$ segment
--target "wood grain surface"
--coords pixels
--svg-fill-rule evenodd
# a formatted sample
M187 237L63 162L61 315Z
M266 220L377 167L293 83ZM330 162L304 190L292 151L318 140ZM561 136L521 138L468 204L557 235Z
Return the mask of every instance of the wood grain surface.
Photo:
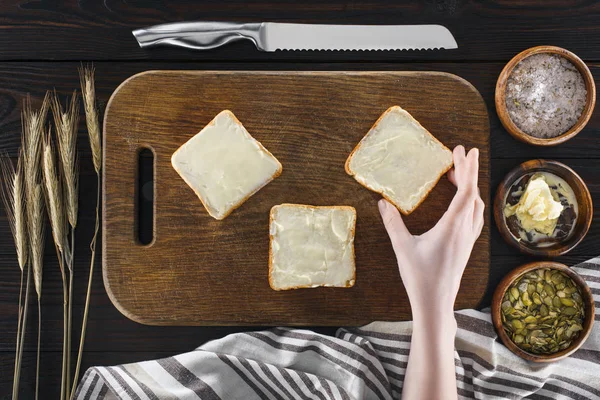
M484 200L489 200L489 124L485 104L476 89L463 79L445 73L375 72L288 72L194 72L160 71L137 74L118 88L109 102L105 117L103 264L105 288L118 309L131 319L145 324L176 325L284 324L289 325L358 325L374 320L401 320L410 318L410 306L397 271L392 249L375 205L379 196L356 183L344 170L344 162L356 144L390 105L401 105L450 148L460 144L481 149L480 187ZM268 286L268 217L271 206L283 203L355 206L357 214L355 249L357 269L356 284L352 289L324 288L275 292ZM283 163L283 174L252 197L222 222L210 217L194 194L170 166L170 155L223 109L231 109L252 135ZM136 174L138 170L138 154L141 148L150 148L154 154L154 242L144 247L136 239ZM476 307L486 288L489 265L489 218L486 213L486 226L473 251L456 304L456 308ZM405 219L410 230L418 235L433 226L445 211L456 189L444 178L415 212Z
M0 60L26 59L43 60L180 60L253 62L258 61L281 61L312 62L320 60L332 60L349 62L366 61L405 61L424 60L483 61L500 60L505 62L521 50L541 44L551 44L569 49L585 59L600 60L600 26L597 22L600 11L600 3L592 0L541 1L533 0L491 1L457 0L390 1L380 0L350 1L346 0L266 1L229 0L225 1L153 0L104 1L48 0L3 0L0 4L0 18L6 40L0 40ZM140 49L131 33L133 29L160 23L190 20L252 22L262 21L306 23L351 24L442 24L449 28L459 44L459 49L448 51L351 52L324 52L304 51L267 53L258 51L251 43L239 43L207 52L197 52L166 48L148 50Z

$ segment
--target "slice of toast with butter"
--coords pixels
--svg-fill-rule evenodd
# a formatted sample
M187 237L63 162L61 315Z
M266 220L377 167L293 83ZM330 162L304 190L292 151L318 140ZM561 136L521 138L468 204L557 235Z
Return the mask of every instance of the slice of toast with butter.
M210 215L217 220L222 220L264 186L282 173L282 165L262 144L252 137L231 111L223 110L210 123L178 149L171 157L172 166L197 195Z
M351 153L346 162L345 167L346 172L367 188L379 193L398 208L403 214L407 215L414 211L425 199L440 179L453 165L452 151L439 141L405 110L398 106L393 106L384 112Z
M272 207L270 216L269 284L273 290L284 290L304 288L313 288L321 286L349 288L353 286L355 281L355 267L354 244L356 217L356 210L349 206L313 206L294 204L283 204Z

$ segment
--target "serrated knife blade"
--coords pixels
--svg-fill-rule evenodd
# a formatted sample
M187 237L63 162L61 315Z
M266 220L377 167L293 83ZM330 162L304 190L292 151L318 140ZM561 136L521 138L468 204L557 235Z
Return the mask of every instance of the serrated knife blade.
M251 40L259 50L270 52L281 50L341 50L352 51L389 50L452 49L459 47L448 29L440 25L340 25L277 23L266 22L258 23L197 22L180 22L153 26L132 31L141 48L159 45L170 45L201 50L212 49L237 40Z

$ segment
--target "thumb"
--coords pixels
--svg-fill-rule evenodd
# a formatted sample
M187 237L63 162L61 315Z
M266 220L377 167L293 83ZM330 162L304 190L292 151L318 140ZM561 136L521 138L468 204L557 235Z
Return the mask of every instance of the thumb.
M381 199L378 203L379 210L387 232L395 249L398 244L411 236L403 221L401 216L397 208L384 199Z

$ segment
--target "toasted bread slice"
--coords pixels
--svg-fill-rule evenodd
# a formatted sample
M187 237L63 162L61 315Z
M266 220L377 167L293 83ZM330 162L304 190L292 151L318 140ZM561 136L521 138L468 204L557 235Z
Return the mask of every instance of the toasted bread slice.
M292 204L282 204L272 207L270 216L269 284L273 290L284 290L324 286L349 288L353 286L355 281L355 266L354 245L356 210L349 206L315 206Z
M262 144L252 137L231 111L225 110L220 113L203 129L179 148L172 156L171 161L173 167L197 195L210 215L217 220L222 220L260 189L282 173L282 165Z
M367 188L379 193L398 208L403 214L408 215L420 205L440 179L453 165L452 152L414 119L409 113L398 106L393 106L384 112L351 153L346 162L345 167L346 172Z

